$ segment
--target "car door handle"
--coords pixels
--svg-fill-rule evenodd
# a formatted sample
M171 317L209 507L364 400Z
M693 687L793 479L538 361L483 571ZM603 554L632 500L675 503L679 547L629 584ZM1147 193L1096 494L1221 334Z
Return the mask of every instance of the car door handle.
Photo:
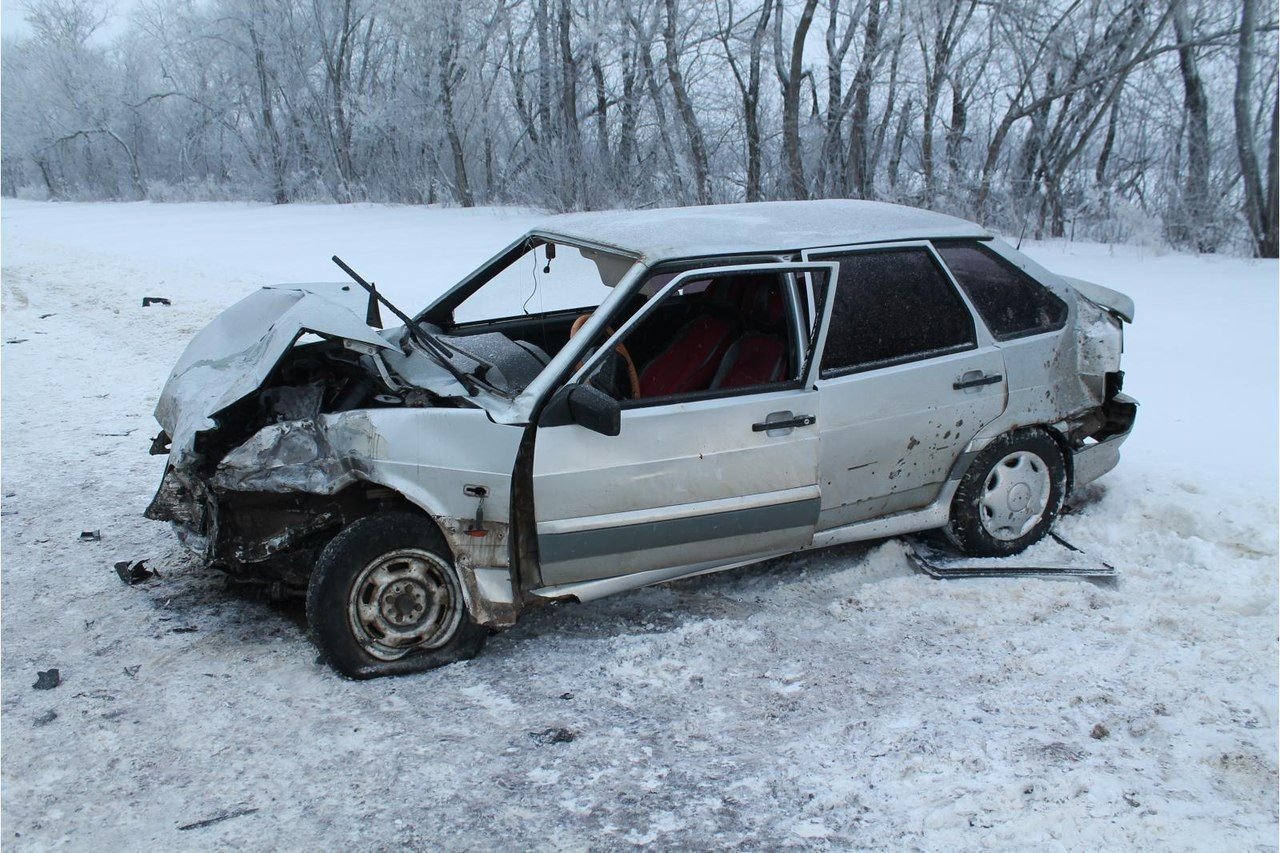
M781 429L788 429L813 425L816 421L816 416L810 415L798 415L787 419L759 422L752 425L753 432L771 431Z
M957 381L953 385L953 390L960 390L977 387L995 384L1003 381L1003 376L999 374L984 375L977 371L973 371L965 374Z

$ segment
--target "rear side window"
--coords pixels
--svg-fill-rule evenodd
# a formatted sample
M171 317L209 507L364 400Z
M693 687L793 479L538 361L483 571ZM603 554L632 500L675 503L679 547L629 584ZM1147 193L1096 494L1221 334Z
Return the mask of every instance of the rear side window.
M825 377L927 357L975 346L975 335L971 314L935 259L925 248L911 247L814 256L813 260L838 260L839 272L829 330L821 363L821 375Z
M1067 315L1067 306L1060 298L987 247L973 243L936 244L937 249L997 340L1006 340L1062 328Z

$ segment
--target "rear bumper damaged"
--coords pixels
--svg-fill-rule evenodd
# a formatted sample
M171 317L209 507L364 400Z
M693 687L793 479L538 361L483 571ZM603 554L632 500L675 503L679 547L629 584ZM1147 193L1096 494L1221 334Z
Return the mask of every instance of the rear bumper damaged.
M1127 395L1117 392L1109 395L1101 413L1105 419L1103 428L1073 450L1072 459L1072 483L1075 488L1091 483L1116 467L1120 458L1120 448L1130 435L1136 418L1137 402Z

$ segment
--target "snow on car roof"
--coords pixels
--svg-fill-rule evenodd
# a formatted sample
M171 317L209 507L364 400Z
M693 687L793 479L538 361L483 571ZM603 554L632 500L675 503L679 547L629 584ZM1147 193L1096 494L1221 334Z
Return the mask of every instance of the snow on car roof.
M614 247L638 255L649 263L670 259L706 255L763 253L848 244L944 237L991 237L983 227L956 217L895 204L860 200L816 200L748 203L690 207L563 214L546 219L534 230L545 235Z

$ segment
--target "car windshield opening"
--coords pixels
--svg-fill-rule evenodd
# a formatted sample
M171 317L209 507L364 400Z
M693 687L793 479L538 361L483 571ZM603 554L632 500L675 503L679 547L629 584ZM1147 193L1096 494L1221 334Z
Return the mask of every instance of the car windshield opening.
M591 311L612 292L612 288L631 265L630 259L563 244L540 242L519 255L453 309L453 322L460 327L483 322L551 314L573 310Z

